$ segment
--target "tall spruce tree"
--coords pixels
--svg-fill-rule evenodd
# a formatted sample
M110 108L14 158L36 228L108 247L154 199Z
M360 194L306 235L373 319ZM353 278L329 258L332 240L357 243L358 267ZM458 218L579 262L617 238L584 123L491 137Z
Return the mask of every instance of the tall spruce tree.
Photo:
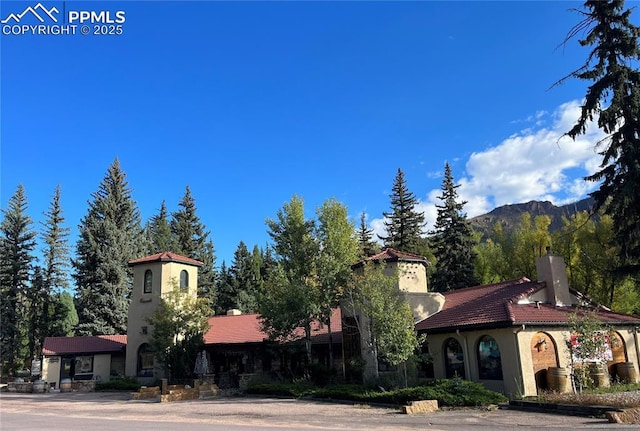
M132 272L127 262L143 255L147 248L139 211L118 160L116 158L109 168L97 191L92 194L87 215L80 222L76 254L77 258L72 261L76 286L76 300L79 323L76 330L77 335L123 334L127 330L127 315L132 285Z
M62 306L58 304L60 300L59 294L69 288L68 271L70 259L68 241L70 228L63 225L65 221L61 204L61 187L57 185L48 210L44 214L46 219L42 223L42 231L41 235L44 246L42 253L44 261L42 270L43 296L40 324L41 337L38 341L38 347L42 346L45 337L58 335L59 331L57 329L58 323L54 320L58 317L56 311Z
M474 272L474 263L475 257L474 248L476 244L471 227L463 210L466 201L457 202L457 189L459 185L454 184L454 179L451 170L450 165L446 162L444 177L441 187L442 195L437 198L442 201L442 205L436 205L438 214L431 237L434 254L437 260L435 272L432 277L432 287L434 291L444 292L478 284Z
M165 201L162 201L158 214L152 216L147 224L146 229L149 245L148 254L154 254L169 251L173 251L175 242L173 236L169 219L169 215L167 210Z
M175 242L175 252L182 255L198 260L204 263L198 274L198 296L209 299L210 303L215 303L215 285L216 281L215 266L215 252L213 243L209 238L210 232L206 230L205 226L201 221L197 214L197 208L189 186L187 186L185 194L179 204L180 209L172 214L171 229Z
M377 243L373 240L373 229L369 228L366 222L366 215L363 211L360 216L360 222L359 227L357 231L357 235L359 247L359 251L360 257L365 258L371 256L375 254L379 251L379 247Z
M249 251L245 244L241 240L234 254L234 258L230 269L237 294L236 301L236 308L240 309L243 313L251 313L257 311L257 300L259 279L253 264L253 256Z
M235 285L233 277L230 270L227 266L225 261L223 261L220 267L216 281L216 293L215 295L216 301L213 305L214 313L218 315L224 315L228 310L236 308L236 301L237 293L235 290Z
M35 258L33 254L36 244L36 232L32 229L33 221L27 213L28 203L23 185L18 185L16 192L10 199L6 209L2 211L4 217L0 225L0 353L4 373L14 374L24 364L26 329L28 324L27 311L27 290L29 286L29 281Z
M28 317L27 322L27 358L35 358L40 355L43 341L47 334L49 324L48 305L50 301L44 278L44 269L40 266L36 265L33 271L30 285L27 292L26 308Z
M386 230L386 236L378 236L384 243L385 247L394 249L405 252L425 255L425 242L422 236L425 223L424 214L416 210L417 200L413 193L409 191L406 182L404 172L399 168L392 187L391 200L391 211L383 213L385 219L384 223Z
M580 117L567 135L574 139L586 132L588 124L593 118L597 118L598 127L606 133L607 137L598 143L603 158L599 171L587 177L587 181L601 181L599 189L591 194L595 201L595 210L602 208L613 218L616 240L619 246L621 262L620 273L637 274L640 270L640 195L638 191L640 183L640 71L637 64L640 59L640 28L630 22L631 9L624 9L624 0L589 0L584 3L584 10L578 10L585 18L570 31L564 43L589 29L584 39L579 40L580 45L593 47L584 65L559 82L560 83L571 77L594 82L587 90Z

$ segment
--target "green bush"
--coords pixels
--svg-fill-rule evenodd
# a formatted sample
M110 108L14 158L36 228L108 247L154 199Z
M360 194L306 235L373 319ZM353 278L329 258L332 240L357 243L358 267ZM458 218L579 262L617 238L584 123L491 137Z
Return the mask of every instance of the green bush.
M96 382L96 391L108 391L112 390L119 391L135 391L139 390L141 386L139 382L132 378L128 378L124 378L114 379L108 381L100 382Z
M347 400L362 403L374 403L400 405L405 405L412 401L431 399L437 399L440 406L460 407L465 406L482 406L504 402L508 400L504 395L487 389L481 384L459 379L449 379L445 380L435 380L424 385L390 391L383 391L358 385L336 385L319 388L312 386L309 382L297 383L259 384L248 388L247 393L255 394L299 397L308 396L326 399Z

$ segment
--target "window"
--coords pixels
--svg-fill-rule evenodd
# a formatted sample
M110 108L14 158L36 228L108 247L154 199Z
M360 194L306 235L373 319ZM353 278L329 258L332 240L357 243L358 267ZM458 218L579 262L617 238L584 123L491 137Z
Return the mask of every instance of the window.
M493 337L485 335L486 336L481 337L478 343L478 355L479 377L480 379L491 380L502 380L503 376L501 364L501 357L499 348L497 342Z
M144 276L144 282L143 293L151 293L152 291L152 271L150 270L146 270Z
M150 348L149 344L144 343L139 347L138 351L137 372L137 376L142 377L153 377L154 360L154 356Z
M182 270L180 274L180 288L183 289L187 289L189 286L189 276L187 271L186 270Z
M465 379L464 356L460 343L455 338L450 338L445 341L443 352L444 350L445 357L445 366L446 378L459 377Z
M76 356L75 361L75 374L87 374L93 372L93 356Z

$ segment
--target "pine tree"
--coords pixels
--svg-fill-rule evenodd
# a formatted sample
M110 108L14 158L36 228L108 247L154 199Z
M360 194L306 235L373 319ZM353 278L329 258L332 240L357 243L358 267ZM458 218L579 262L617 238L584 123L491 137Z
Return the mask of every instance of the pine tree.
M214 305L214 313L220 315L224 315L228 310L237 308L236 300L237 296L237 292L235 290L235 285L233 276L227 267L225 261L222 261L216 282L216 301Z
M243 313L249 313L257 311L257 288L258 280L253 265L253 256L248 249L242 240L234 253L234 258L230 270L232 275L236 293L236 308L240 309Z
M631 274L640 272L640 196L637 191L640 186L640 99L640 71L637 67L640 56L640 28L630 22L631 9L624 10L624 0L589 0L584 3L585 11L578 11L586 18L573 28L565 39L565 43L578 34L588 30L585 38L579 41L580 45L593 47L584 65L559 82L560 83L571 77L594 82L587 90L580 117L567 135L574 139L586 132L587 125L593 118L597 118L597 124L608 136L598 144L601 148L602 162L599 171L587 177L587 181L601 181L600 188L591 194L595 201L594 212L601 208L614 219L615 235L620 251L621 264L619 272Z
M18 185L16 192L10 199L6 210L2 210L4 217L0 227L0 322L1 326L0 341L1 360L3 365L3 372L14 374L23 364L24 357L25 331L28 324L27 315L27 291L31 272L35 258L33 254L36 244L36 233L32 228L33 223L31 218L27 215L28 203L23 185Z
M43 250L44 263L42 276L43 290L43 298L39 330L41 334L37 344L38 350L42 345L45 336L55 336L57 332L54 328L57 324L54 320L55 312L58 300L58 294L69 287L68 278L68 268L70 263L68 240L70 229L64 225L65 220L61 206L61 187L57 186L49 208L45 214L45 220L42 224L43 230L41 236L45 246Z
M444 178L441 186L442 195L438 197L443 203L436 206L438 210L437 218L431 238L434 249L434 254L437 260L435 272L432 277L432 286L435 291L443 292L476 285L477 281L474 274L474 266L475 254L473 250L475 243L471 227L463 210L466 201L457 202L457 189L460 185L455 185L450 165L446 162Z
M87 215L81 220L77 244L76 259L72 261L77 292L77 308L79 323L75 333L83 335L122 334L126 332L127 316L132 280L132 272L127 262L144 254L147 247L141 224L140 214L118 159L114 159L97 191L92 194Z
M215 265L215 252L212 241L208 239L211 232L207 231L197 214L197 208L189 186L187 185L185 194L179 204L181 208L177 211L173 213L171 223L171 230L175 240L175 252L184 256L198 260L204 263L198 274L198 296L208 299L210 302L215 304L215 286L216 282Z
M173 251L174 247L174 240L169 221L169 215L167 210L165 201L162 201L158 214L152 216L147 225L146 230L149 241L149 247L148 254L154 254L169 251Z
M362 211L360 218L360 225L358 229L357 234L359 246L359 251L360 257L366 258L375 254L379 251L379 246L373 240L373 229L369 228L366 223L366 214Z
M424 254L424 241L421 236L425 222L423 213L416 210L417 200L413 194L408 190L404 174L399 168L392 187L391 202L391 211L383 213L385 219L384 223L386 230L386 237L378 236L384 243L385 248L393 248L400 251L418 254Z
M27 325L28 329L27 334L27 358L36 358L40 353L44 339L47 335L49 323L48 317L48 309L50 300L45 281L44 271L42 267L36 265L34 268L31 282L27 292Z
M74 336L74 329L78 323L78 315L74 303L73 298L69 292L63 291L55 294L52 301L52 309L50 319L49 319L51 323L49 336L55 337L64 336Z

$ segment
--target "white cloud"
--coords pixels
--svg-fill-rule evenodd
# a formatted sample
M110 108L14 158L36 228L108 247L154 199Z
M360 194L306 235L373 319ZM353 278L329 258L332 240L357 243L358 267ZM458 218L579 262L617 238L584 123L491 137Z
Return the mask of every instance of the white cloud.
M454 172L454 177L461 186L458 190L460 200L466 200L465 210L469 217L480 215L502 205L527 202L531 200L547 200L559 205L577 201L596 188L597 184L585 182L582 178L597 171L601 160L595 145L606 135L592 123L585 133L575 140L563 135L573 126L580 114L580 102L572 101L562 105L551 115L544 111L539 111L524 120L536 124L510 136L497 145L471 154L466 164L466 171L462 177ZM419 204L419 209L424 212L430 230L438 214L434 205L439 202L440 189L434 189L427 194L426 199ZM370 224L376 233L384 234L383 219L373 219ZM541 127L545 124L552 124L548 127Z

